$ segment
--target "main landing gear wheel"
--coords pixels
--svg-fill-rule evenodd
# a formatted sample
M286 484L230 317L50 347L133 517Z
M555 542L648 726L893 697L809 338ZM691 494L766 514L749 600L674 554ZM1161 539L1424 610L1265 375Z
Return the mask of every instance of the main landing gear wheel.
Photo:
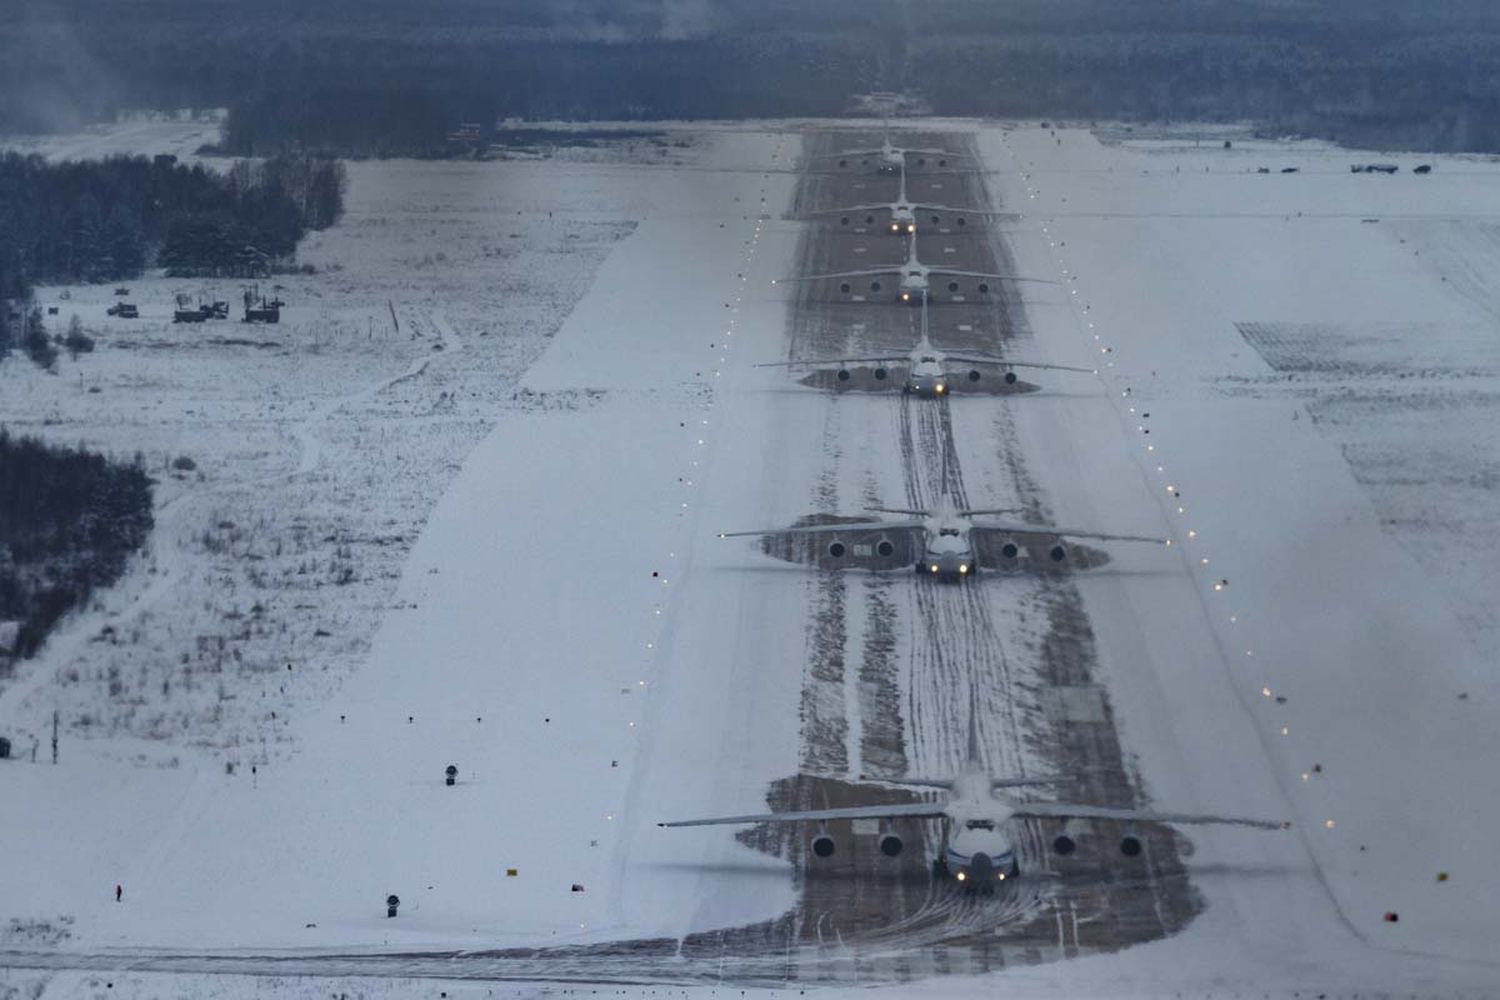
M932 863L932 873L934 878L939 879L945 879L949 877L950 873L947 863L944 858L935 858Z

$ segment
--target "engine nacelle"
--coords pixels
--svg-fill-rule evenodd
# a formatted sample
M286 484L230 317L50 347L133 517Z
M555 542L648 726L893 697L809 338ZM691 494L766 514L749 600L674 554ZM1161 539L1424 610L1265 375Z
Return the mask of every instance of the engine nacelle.
M879 837L879 849L884 856L893 858L899 856L904 848L904 843L901 837L892 832L886 832Z
M1077 847L1076 842L1068 833L1062 832L1054 839L1053 844L1054 851L1061 856L1068 856L1074 853Z
M978 369L972 369L967 373L967 377L970 382L976 382L980 381L982 374Z
M1007 370L1004 374L1004 380L1007 385L1014 385L1018 380L1018 376L1014 370Z
M895 547L893 542L887 538L880 538L875 545L875 550L877 554L883 557L891 557L894 553Z
M811 848L814 855L820 858L829 858L835 854L836 846L832 837L827 834L819 834L811 841Z
M1050 559L1054 562L1060 563L1066 560L1068 556L1068 549L1061 543L1055 543L1049 548L1048 552Z
M883 367L876 367L873 372L874 378L878 381L883 381L887 379L889 374L888 370Z
M1120 840L1120 850L1122 854L1127 857L1137 857L1142 853L1143 847L1141 841L1135 836L1131 834L1127 834Z
M991 291L987 282L980 282L977 287L977 291L982 295L986 295Z
M1004 559L1011 560L1018 558L1020 551L1020 546L1013 539L1007 539L1000 545L1000 554Z
M850 294L852 290L852 285L848 282L840 282L839 289L842 294Z
M827 551L829 556L836 559L843 558L848 550L843 542L835 540L829 544Z
M848 369L841 368L837 371L836 376L837 380L842 382L849 381L852 376Z

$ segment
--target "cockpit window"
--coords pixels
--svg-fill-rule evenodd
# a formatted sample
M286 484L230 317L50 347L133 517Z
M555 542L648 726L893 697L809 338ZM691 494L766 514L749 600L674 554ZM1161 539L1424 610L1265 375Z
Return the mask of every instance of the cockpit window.
M958 529L954 528L939 528L939 536L944 536L957 537L960 533Z
M996 827L992 820L977 819L975 820L969 820L966 824L966 828L972 830L992 830Z

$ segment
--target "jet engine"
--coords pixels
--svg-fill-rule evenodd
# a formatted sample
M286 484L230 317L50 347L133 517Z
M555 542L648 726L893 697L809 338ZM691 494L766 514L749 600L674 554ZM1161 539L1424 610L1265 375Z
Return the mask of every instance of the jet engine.
M976 369L972 369L967 373L967 377L970 382L977 382L982 378L982 373Z
M1054 851L1061 856L1067 856L1072 854L1077 849L1076 841L1065 831L1059 833L1053 842Z
M880 851L884 856L893 858L899 856L905 847L902 838L894 832L888 830L881 835L878 842Z
M841 382L850 380L851 374L849 370L845 368L840 368L836 374L836 378Z
M1061 542L1053 544L1049 549L1048 554L1052 561L1060 563L1066 560L1068 556L1067 548Z
M1141 841L1134 834L1127 834L1120 840L1120 850L1122 854L1127 857L1136 857L1141 854L1143 849Z
M847 550L844 542L835 540L829 544L827 551L829 556L836 559L844 558Z
M820 833L811 841L811 848L814 855L820 858L828 858L834 855L836 847L835 842L831 836L826 833Z
M882 537L877 542L875 546L875 552L882 557L889 557L893 555L895 550L894 543L888 538Z
M1002 557L1007 560L1013 560L1019 557L1020 551L1020 546L1012 539L1007 538L1001 545L999 550Z
M989 294L990 288L987 282L980 282L977 287L978 294Z
M883 367L876 367L873 372L874 378L878 381L884 381L888 376L888 370Z
M1008 385L1014 385L1018 380L1017 374L1012 370L1007 370L1004 374L1003 378L1005 383Z

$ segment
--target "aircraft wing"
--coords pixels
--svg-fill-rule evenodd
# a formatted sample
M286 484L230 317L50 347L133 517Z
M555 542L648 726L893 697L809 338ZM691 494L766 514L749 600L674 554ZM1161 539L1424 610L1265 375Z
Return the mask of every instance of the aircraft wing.
M972 208L962 208L943 205L928 202L912 201L913 207L931 211L967 215L992 216L1013 215L1014 213Z
M908 521L878 521L834 523L823 525L811 525L792 527L784 527L750 531L724 532L720 533L720 538L755 536L765 536L787 534L824 534L831 533L864 532L878 530L911 530L921 527L923 522L918 520Z
M1044 534L1107 541L1131 541L1170 544L1169 539L1162 537L1074 530L1048 525L1027 524L1023 522L985 521L973 520L970 525L972 530L1018 533Z
M1035 362L1029 362L982 356L964 356L949 354L944 354L944 359L970 364L979 364L1018 368L1025 368L1069 371L1095 374L1096 369L1056 364Z
M885 151L880 148L873 148L871 149L862 149L846 150L833 153L817 154L809 158L812 159L834 159L853 156L874 155L880 155Z
M946 156L955 159L969 159L965 154L957 153L948 150L924 148L898 147L905 153Z
M846 357L835 359L821 359L767 363L758 363L753 367L813 367L832 366L851 363L869 363L900 364L909 362L909 358L903 355L890 355L882 357Z
M903 265L897 264L885 267L855 271L830 273L802 276L795 276L773 279L772 284L797 282L803 282L830 279L862 277L870 277L898 273Z
M791 811L682 821L658 822L659 827L679 827L777 822L815 822L850 819L935 818L945 815L944 804L932 802L909 803L800 811Z
M865 211L890 211L893 207L892 203L884 203L880 204L858 205L812 211L806 214L810 215L833 215Z
M999 274L959 270L938 266L928 266L927 271L931 274L941 274L954 276L996 280L1023 281L1053 284L1058 282L1048 279L1030 278L1013 275ZM899 270L898 267L891 270Z
M1030 818L1060 818L1097 819L1196 825L1234 825L1268 829L1290 829L1290 821L1275 821L1252 818L1163 812L1075 805L1060 803L1022 803L1013 805L1015 816Z

